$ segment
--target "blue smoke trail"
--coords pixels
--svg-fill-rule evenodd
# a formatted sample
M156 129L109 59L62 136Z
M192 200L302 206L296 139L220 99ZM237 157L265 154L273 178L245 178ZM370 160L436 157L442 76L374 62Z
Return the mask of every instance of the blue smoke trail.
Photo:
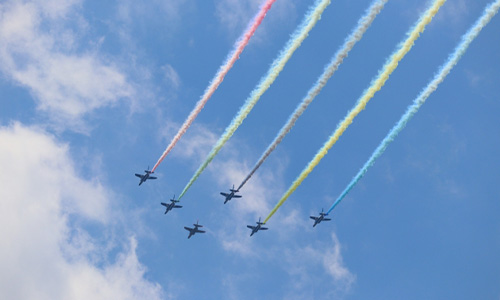
M417 113L419 109L430 95L437 89L438 85L442 82L466 51L471 42L475 39L483 27L487 25L492 18L498 11L500 7L500 0L497 0L486 7L485 11L481 17L463 37L461 43L457 46L455 50L449 57L447 61L433 79L408 108L406 112L379 145L368 160L326 213L329 214L351 190L366 173L368 170L383 153L388 146L404 128L409 120Z

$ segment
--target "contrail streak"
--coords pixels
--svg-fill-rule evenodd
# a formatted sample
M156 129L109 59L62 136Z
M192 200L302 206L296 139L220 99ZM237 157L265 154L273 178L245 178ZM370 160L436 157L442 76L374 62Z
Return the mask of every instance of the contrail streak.
M274 61L267 73L261 80L255 89L254 89L230 124L225 130L224 134L220 138L214 146L204 162L200 166L182 192L179 197L180 200L183 196L217 154L224 145L234 133L258 101L264 92L268 89L278 76L294 52L301 44L308 35L310 31L320 19L321 15L328 5L330 4L331 0L316 0L315 4L312 6L302 22L293 34L285 47Z
M251 171L239 186L237 190L240 190L275 149L278 145L291 130L297 120L307 108L310 103L312 102L336 71L345 58L347 57L349 52L362 37L363 35L383 8L385 4L388 0L379 0L374 2L373 2L364 15L358 22L357 26L347 38L342 46L332 58L331 62L326 66L324 71L315 84L308 92L306 96L292 114L287 122L282 128L272 143L267 148Z
M187 130L197 116L223 80L228 71L230 70L248 43L254 33L263 20L267 13L271 8L272 4L277 0L267 0L261 7L259 12L249 24L246 30L234 45L234 49L228 56L225 62L219 69L217 73L192 111L159 159L151 171L154 172L159 165L169 153Z
M419 109L425 102L428 97L437 89L438 85L442 82L464 54L470 44L477 36L483 27L487 25L492 18L498 11L500 7L500 0L498 0L486 7L484 14L480 18L466 34L462 38L461 43L457 46L444 65L442 65L439 71L432 80L408 108L405 113L378 146L367 161L326 213L330 213L336 206L350 191L366 173L368 170L383 153L388 146L405 127L408 121L417 113Z
M433 3L421 17L413 29L408 33L408 37L395 53L393 53L369 88L364 93L355 106L347 115L327 141L285 193L270 213L262 223L266 223L279 208L297 188L309 174L319 163L351 123L356 116L364 109L366 105L376 92L381 89L390 75L396 68L399 62L409 51L412 47L415 41L420 35L428 24L446 1L447 0L435 0Z

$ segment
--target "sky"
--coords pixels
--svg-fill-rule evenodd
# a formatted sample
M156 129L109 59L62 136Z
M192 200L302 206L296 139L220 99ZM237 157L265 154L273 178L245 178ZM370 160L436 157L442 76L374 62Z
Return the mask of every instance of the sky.
M266 216L359 98L430 2L414 0L389 0L375 21L280 145L241 190L242 197L223 204L222 193L243 180L370 5L371 1L332 0L322 17L239 128L181 200L183 207L165 214L161 203L180 193L299 24L313 1L277 0L235 64L193 124L154 173L159 178L137 186L139 179L133 175L153 166L205 90L261 4L261 0L167 1L3 0L0 4L0 241L0 299L492 299L500 299L500 189L499 184L500 121L498 117L500 86L500 16L495 16L474 41L462 59L366 175L330 215L332 220L312 227L311 216L329 208L384 137L435 74L490 1L480 0L448 0L385 84L309 176L266 225L270 229L251 236L247 226ZM207 232L187 239L188 232L182 228L199 222Z

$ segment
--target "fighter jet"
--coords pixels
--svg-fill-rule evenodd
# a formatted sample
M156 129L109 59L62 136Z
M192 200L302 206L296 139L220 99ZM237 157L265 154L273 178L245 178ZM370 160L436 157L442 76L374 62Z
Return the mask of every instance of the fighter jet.
M149 167L148 165L148 170L145 170L145 174L144 175L138 174L137 173L134 175L140 178L139 186L144 182L148 180L149 179L157 179L157 177L150 175L154 172L150 171L149 172Z
M175 204L179 202L179 200L175 200L175 194L174 196L171 200L170 198L171 203L167 204L168 203L161 202L161 206L162 205L166 207L165 213L163 214L168 214L166 213L174 208L182 208L182 206L178 205Z
M269 230L267 229L269 228L260 226L265 224L263 223L262 223L260 218L259 216L259 221L257 222L257 226L253 226L249 225L246 226L252 230L252 231L250 235L251 236L255 233L259 231L260 230Z
M314 222L313 227L314 227L318 224L323 221L329 221L332 219L324 217L328 215L326 212L325 214L323 208L321 212L320 212L318 217L312 216L309 217L314 220Z
M198 224L198 220L196 224L192 224L196 227L192 228L186 227L183 227L190 232L189 233L188 239L192 236L197 233L205 233L205 231L199 229L199 227L203 227L203 226Z
M234 190L234 184L232 189L228 189L232 192L228 194L228 193L221 192L220 194L224 196L225 198L224 204L225 204L233 198L240 198L243 196L234 194L240 191L238 190Z

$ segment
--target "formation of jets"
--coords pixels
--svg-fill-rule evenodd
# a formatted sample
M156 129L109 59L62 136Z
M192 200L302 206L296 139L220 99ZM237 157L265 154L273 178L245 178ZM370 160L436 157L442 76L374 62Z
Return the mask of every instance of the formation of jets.
M194 225L194 228L184 227L185 229L189 231L188 239L190 238L197 233L205 233L205 231L199 229L200 227L204 227L203 226L198 224L198 220L196 224L192 224Z
M170 198L170 203L161 202L161 206L165 206L165 210L164 214L166 214L174 208L182 208L182 206L177 204L181 201L175 199L175 195L171 200ZM242 196L236 194L240 191L235 189L233 184L233 188L229 189L230 193L220 192L221 195L225 197L224 205L233 198L241 198ZM318 216L309 216L314 222L313 227L319 224L323 221L330 221L331 219L325 217L329 214L324 212L323 208ZM137 174L134 175L140 178L139 186L143 183L150 179L157 179L157 177L151 175L153 172L149 170L149 166L148 169L144 171L145 173L144 175L135 173ZM257 226L247 225L247 227L252 230L249 236L252 236L260 230L268 230L268 227L263 227L264 223L262 222L260 217L258 222L256 222ZM188 239L197 233L205 233L205 231L199 229L203 225L199 225L197 221L193 228L187 227L183 227L189 231Z

